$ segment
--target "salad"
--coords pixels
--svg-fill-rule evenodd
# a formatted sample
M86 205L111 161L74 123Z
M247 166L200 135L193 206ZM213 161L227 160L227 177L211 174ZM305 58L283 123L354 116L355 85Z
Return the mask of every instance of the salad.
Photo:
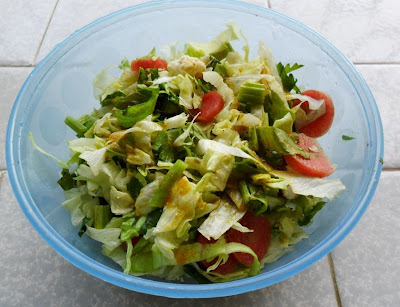
M248 42L236 24L227 24L227 29L208 43L186 43L182 51L175 44L164 50L164 56L157 55L154 48L149 54L131 61L123 59L118 67L105 68L94 80L94 91L102 106L78 118L67 117L64 122L76 132L77 138L68 142L71 158L66 162L58 160L63 169L62 176L58 182L65 192L66 199L62 206L70 212L72 224L77 227L78 236L84 235L102 243L102 253L115 261L126 274L156 276L171 280L180 279L189 276L200 282L223 282L258 274L261 268L273 262L294 249L294 244L308 237L303 227L310 224L316 212L346 189L339 179L324 179L336 170L315 139L328 132L334 117L334 106L328 94L315 90L300 91L292 72L303 65L275 64L271 52L265 44L259 42L258 57L250 60ZM234 43L242 45L242 53L233 47ZM42 152L54 158L37 146L31 137L33 145ZM116 77L110 72L120 70Z

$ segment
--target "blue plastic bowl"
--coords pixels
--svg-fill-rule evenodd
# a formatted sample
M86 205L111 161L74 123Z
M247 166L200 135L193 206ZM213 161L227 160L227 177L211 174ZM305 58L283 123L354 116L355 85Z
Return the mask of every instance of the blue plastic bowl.
M283 280L305 269L331 251L353 228L370 202L378 182L382 166L379 161L383 156L383 134L379 113L373 97L365 82L351 63L323 37L296 21L273 11L252 5L229 1L159 1L124 9L96 21L76 32L55 48L33 71L24 84L15 102L8 125L6 147L8 169L13 190L25 215L40 234L60 255L81 269L99 278L116 285L140 292L169 297L215 297L232 295L262 288ZM302 63L306 66L295 73L304 87L319 89L330 94L335 104L336 115L332 128L320 141L327 154L339 167L332 177L341 179L347 188L346 192L325 207L316 217L313 224L306 228L309 238L295 245L295 251L266 266L258 276L220 284L199 285L191 281L177 283L124 275L116 264L101 254L100 245L86 237L78 238L76 229L71 226L69 213L60 206L64 198L62 190L57 186L60 170L58 164L33 149L28 139L28 133L32 132L37 143L49 152L62 159L68 159L67 140L74 139L74 134L63 122L67 114L75 117L89 112L98 105L92 94L92 80L97 73L109 65L118 64L124 56L131 59L146 54L154 46L158 47L178 41L182 43L189 41L208 41L224 28L224 23L234 21L242 28L250 43L252 56L256 56L258 40L262 40L270 46L277 61ZM342 134L356 137L350 141L342 141Z

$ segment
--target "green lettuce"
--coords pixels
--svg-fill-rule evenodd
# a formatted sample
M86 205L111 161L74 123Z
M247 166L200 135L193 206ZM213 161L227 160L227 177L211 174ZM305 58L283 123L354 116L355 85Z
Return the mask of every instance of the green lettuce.
M118 120L120 124L123 128L130 128L136 123L144 119L148 116L152 114L154 111L159 93L159 87L138 87L138 93L145 97L143 102L132 106L128 106L124 111L116 111L115 115Z
M87 226L86 234L92 239L102 243L106 245L111 248L115 248L121 245L122 241L119 238L121 233L121 229L119 228L110 228L98 229Z
M272 127L258 127L257 130L257 134L260 145L262 146L264 150L272 150L278 153L286 155L294 155L299 154L305 158L309 158L309 156L302 148L298 146L288 134L283 130L278 128Z

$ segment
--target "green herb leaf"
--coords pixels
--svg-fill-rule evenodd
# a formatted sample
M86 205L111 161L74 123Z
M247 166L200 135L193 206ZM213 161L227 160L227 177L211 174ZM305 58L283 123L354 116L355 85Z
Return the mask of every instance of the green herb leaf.
M342 140L347 141L355 139L355 137L348 136L346 135L342 135Z
M289 65L291 64L287 64L284 66L280 61L277 65L277 67L278 73L282 81L282 84L285 91L289 92L293 89L298 93L300 93L300 91L296 84L298 80L291 74L289 73L300 68L304 66L305 65L300 65L296 63L291 66Z
M139 196L140 192L140 191L143 187L144 186L137 177L132 177L128 184L127 185L127 189L132 198L135 199Z
M166 162L171 162L175 161L175 156L173 146L173 141L168 133L164 131L161 131L157 136L153 144L153 150L154 150L159 153L158 154L158 158L163 161Z
M82 225L78 233L79 237L83 237L82 236L86 231L86 227L87 223L91 220L89 219L91 218L85 217L82 222Z
M69 190L75 187L76 187L76 181L72 178L74 178L73 174L70 173L68 169L63 169L61 173L62 176L57 182L61 187L64 191L67 190Z
M147 215L145 223L143 224L142 225L139 232L140 234L145 235L148 229L152 228L156 226L162 214L163 210L163 208L158 208L154 210Z
M153 113L157 100L159 92L159 88L149 87L143 87L138 90L140 94L147 96L147 101L140 104L135 105L127 107L123 112L116 110L115 115L118 120L120 124L123 128L129 128L133 126L137 122L142 120Z

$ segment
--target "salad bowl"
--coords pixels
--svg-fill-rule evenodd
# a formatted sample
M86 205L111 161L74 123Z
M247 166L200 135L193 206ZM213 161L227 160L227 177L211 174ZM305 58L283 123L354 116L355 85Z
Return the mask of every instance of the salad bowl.
M24 84L15 102L8 125L6 147L7 165L13 190L23 211L31 223L44 239L62 256L70 262L85 271L110 283L139 292L170 297L212 297L227 296L255 290L274 284L302 271L326 255L345 238L361 217L373 197L382 168L383 148L383 134L379 113L373 97L367 85L353 65L332 44L315 32L296 21L273 11L248 4L231 1L190 1L158 1L128 8L106 16L77 31L56 47L37 65ZM346 187L345 192L329 203L316 215L312 224L303 228L309 238L296 244L295 249L278 260L264 267L259 275L222 283L201 285L190 279L182 281L168 281L154 277L138 277L125 275L113 261L102 255L100 245L85 236L77 237L77 229L70 224L69 213L60 205L64 200L63 190L56 185L61 170L58 164L37 152L29 140L29 133L33 134L37 143L48 152L63 160L68 160L66 141L74 138L74 133L63 123L66 116L77 117L90 112L98 105L92 91L94 77L105 67L118 64L123 57L136 58L148 53L155 46L158 50L175 42L179 45L189 41L209 41L230 22L234 22L239 25L249 42L250 57L254 56L259 39L269 46L277 62L303 64L303 68L295 73L300 85L306 88L315 88L329 93L335 105L335 119L329 132L318 140L337 168L331 178L341 180Z

